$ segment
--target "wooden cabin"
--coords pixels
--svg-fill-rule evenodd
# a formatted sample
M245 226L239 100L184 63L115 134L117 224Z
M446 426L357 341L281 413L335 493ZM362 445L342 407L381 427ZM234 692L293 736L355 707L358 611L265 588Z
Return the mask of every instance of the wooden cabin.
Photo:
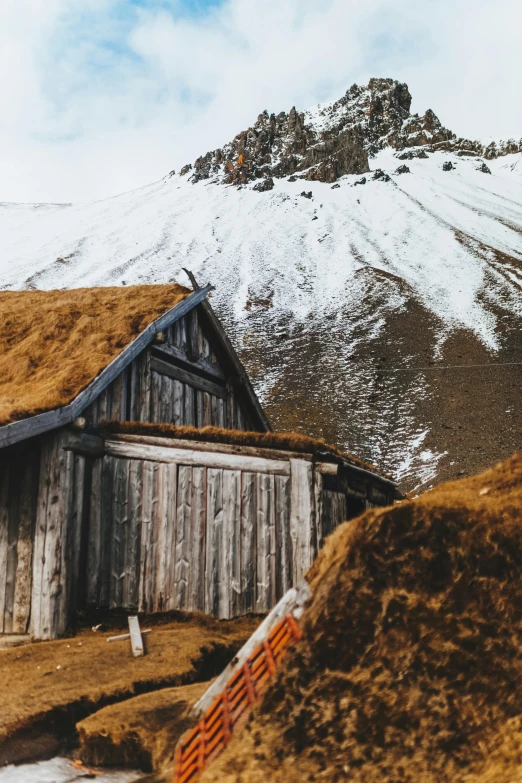
M314 439L273 432L241 363L207 299L211 287L188 289L172 285L0 293L0 634L29 634L36 639L57 638L73 626L77 608L121 608L140 611L197 610L219 617L269 610L291 585L300 582L326 537L339 523L369 507L391 503L398 492L395 484L372 468Z

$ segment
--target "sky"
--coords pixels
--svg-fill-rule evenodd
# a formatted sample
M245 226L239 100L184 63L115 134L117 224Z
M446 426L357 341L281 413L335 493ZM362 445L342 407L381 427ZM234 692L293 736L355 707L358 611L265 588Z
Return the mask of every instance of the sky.
M0 0L0 201L41 202L89 201L108 197L152 182L212 149L220 147L254 122L261 111L304 110L317 103L339 98L352 83L366 83L372 77L391 77L407 83L413 97L412 110L422 113L430 107L456 135L480 139L522 137L522 49L520 42L522 7L519 0L325 0Z

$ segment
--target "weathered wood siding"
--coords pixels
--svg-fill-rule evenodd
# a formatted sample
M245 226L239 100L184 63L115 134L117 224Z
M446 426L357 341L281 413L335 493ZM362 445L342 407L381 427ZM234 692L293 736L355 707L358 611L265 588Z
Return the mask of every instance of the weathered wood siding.
M83 606L150 612L174 610L200 611L223 619L249 612L267 612L291 586L301 581L328 535L351 514L353 497L335 487L336 476L322 476L308 455L294 457L269 450L251 449L244 452L194 449L162 438L159 446L140 436L106 440L103 457L71 451L70 433L63 430L40 439L31 451L13 453L0 462L0 633L30 633L37 639L57 638L73 625L76 608Z
M85 487L90 485L85 480L85 457L64 449L66 433L62 430L45 437L41 443L35 526L33 544L33 555L30 632L37 639L49 639L61 635L70 627L80 597L83 531L85 515Z
M346 496L343 492L324 490L322 500L322 523L323 537L325 538L331 534L338 526L348 519Z
M188 464L184 464L180 448L158 448L156 458L150 458L155 447L121 442L118 451L113 447L97 464L93 473L87 559L88 603L94 606L149 611L172 610L201 611L214 616L225 618L248 612L267 612L291 585L302 579L317 553L317 541L313 467L310 459L272 460L236 455L236 468L220 467L220 454L205 452L194 453L187 450ZM167 453L171 452L178 461L166 461ZM140 449L146 449L143 458L137 458ZM259 472L260 465L266 466L267 472Z
M82 414L94 425L109 419L196 426L196 427L213 426L242 430L257 429L249 419L226 369L215 354L199 322L198 310L193 310L162 333L162 341L155 343L139 355Z
M28 628L31 600L33 541L36 511L36 503L38 480L38 452L16 449L9 452L0 462L0 633L25 634Z

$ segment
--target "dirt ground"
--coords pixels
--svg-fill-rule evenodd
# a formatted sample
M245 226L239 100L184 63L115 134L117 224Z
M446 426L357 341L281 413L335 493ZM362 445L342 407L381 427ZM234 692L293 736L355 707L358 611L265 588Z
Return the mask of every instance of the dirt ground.
M287 657L243 731L234 736L226 752L202 774L201 783L302 783L306 781L365 783L518 783L522 780L522 457L522 453L479 475L440 486L418 498L387 509L373 510L335 530L308 575L314 597L303 618L304 638Z
M76 755L84 765L106 767L110 766L127 767L156 773L156 780L171 780L173 772L174 751L178 740L183 733L194 725L194 719L189 716L190 708L203 695L210 683L206 682L175 688L168 688L139 696L105 708L95 713L78 724L79 746Z
M125 617L106 620L100 631L81 630L76 636L56 641L35 643L0 651L1 706L0 711L0 764L53 756L66 739L75 736L75 724L102 707L144 693L163 688L207 681L221 672L259 624L259 617L246 617L228 621L220 621L198 615L180 615L176 619L147 617L141 620L142 628L152 627L152 632L144 637L147 654L141 658L132 658L129 641L106 643L107 636L124 631Z

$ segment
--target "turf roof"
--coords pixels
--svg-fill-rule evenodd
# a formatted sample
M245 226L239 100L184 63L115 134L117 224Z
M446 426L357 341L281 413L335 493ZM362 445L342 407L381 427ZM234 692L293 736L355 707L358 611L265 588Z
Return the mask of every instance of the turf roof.
M379 471L375 466L356 457L345 453L321 439L312 438L301 433L287 432L266 432L244 431L228 429L211 426L200 428L189 426L179 426L163 423L155 423L104 421L101 427L108 433L132 434L165 437L175 439L188 440L275 449L286 450L317 455L321 454L341 459L355 466L370 471L379 477L394 481L391 477L384 473Z
M68 404L154 320L165 313L189 295L190 290L176 284L74 289L68 290L0 292L0 426Z

